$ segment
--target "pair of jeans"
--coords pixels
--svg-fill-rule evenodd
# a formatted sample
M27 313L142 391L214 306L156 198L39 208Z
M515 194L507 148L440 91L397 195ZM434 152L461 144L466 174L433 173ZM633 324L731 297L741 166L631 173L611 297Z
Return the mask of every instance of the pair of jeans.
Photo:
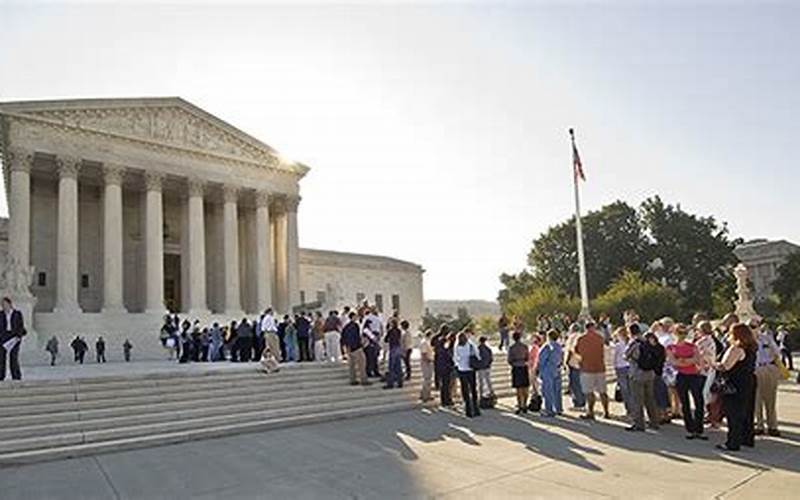
M615 370L617 378L617 386L618 386L623 398L623 402L626 410L626 414L631 418L632 412L631 395L629 383L629 367L616 367Z
M408 381L411 377L411 359L412 349L406 349L403 356L403 362L405 366L405 377Z
M548 415L554 415L563 413L562 402L562 396L561 392L562 388L562 380L560 374L552 374L541 376L541 390L544 401L544 412Z
M402 349L399 347L390 347L388 358L388 372L386 378L386 387L394 387L396 384L398 388L402 388L403 384L402 359Z
M476 383L476 375L474 370L470 370L466 371L459 371L458 373L462 397L465 407L465 412L468 417L471 417L479 415Z
M494 393L493 392L491 377L491 369L489 368L477 370L477 374L479 386L479 395L482 397L487 397Z
M452 406L453 404L452 397L450 387L451 378L452 374L452 369L447 369L439 368L439 380L440 402L442 406Z
M580 369L574 368L570 366L568 370L569 391L574 408L583 408L587 402L580 381Z
M705 407L703 393L703 389L705 382L705 376L698 374L688 374L678 373L676 379L676 388L678 392L682 410L685 428L688 433L698 435L703 433L703 423ZM694 408L691 407L690 395L694 402Z

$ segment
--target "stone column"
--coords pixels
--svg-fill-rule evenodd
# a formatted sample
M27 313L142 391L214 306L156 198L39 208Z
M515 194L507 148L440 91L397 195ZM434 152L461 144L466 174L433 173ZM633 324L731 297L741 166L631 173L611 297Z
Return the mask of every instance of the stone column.
M300 303L299 290L299 253L298 220L297 213L300 200L300 196L293 196L287 198L286 209L286 240L287 247L286 251L287 283L288 309L291 313L291 308Z
M164 174L157 172L145 172L145 277L146 281L145 292L145 312L153 314L164 315L166 311L164 303L164 263L163 240L163 204L162 185Z
M6 158L9 175L6 180L9 184L7 188L9 217L8 226L8 241L6 267L3 273L5 278L5 287L0 293L11 298L15 307L22 313L25 326L29 333L26 339L34 339L23 342L21 348L24 353L40 354L39 345L33 322L33 310L37 301L35 296L30 291L34 270L30 263L31 211L31 179L30 174L33 163L34 155L30 151L14 148L9 151Z
M6 283L13 295L32 296L29 289L32 272L30 264L30 228L31 186L30 173L33 162L33 154L27 151L19 149L12 149L8 157L10 174L8 178L10 185L7 191L9 196L8 201L9 220L8 225L8 236L7 267L15 276L15 283Z
M240 297L239 252L238 195L238 187L226 185L223 188L223 248L224 270L224 294L225 314L231 316L243 316Z
M103 171L105 184L104 193L104 269L103 305L102 312L126 312L123 303L123 233L122 210L122 182L124 174L124 168L116 165L104 165Z
M275 279L276 287L276 310L281 313L288 313L289 309L288 274L288 263L287 259L288 239L288 231L286 203L284 199L279 199L276 203L275 242L274 241L275 257L275 269L276 275Z
M189 263L189 295L188 313L193 316L202 315L207 315L209 312L207 304L206 287L205 244L204 201L204 192L205 184L202 180L194 178L188 180L188 241Z
M57 165L59 177L58 196L57 256L57 286L56 301L54 311L62 313L81 313L78 300L78 176L82 160L78 158L62 157L57 160Z
M258 312L262 312L272 305L271 288L271 254L270 250L271 244L270 218L269 207L270 193L266 191L258 191L256 194L256 225L255 232L256 244L255 267L256 293L256 307Z

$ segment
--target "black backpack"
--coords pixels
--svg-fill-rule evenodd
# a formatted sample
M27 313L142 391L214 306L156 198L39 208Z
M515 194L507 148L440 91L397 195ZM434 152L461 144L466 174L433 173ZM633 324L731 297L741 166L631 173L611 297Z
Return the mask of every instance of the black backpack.
M644 371L658 371L659 366L664 364L660 354L659 349L646 341L639 341L639 356L636 361L639 368Z

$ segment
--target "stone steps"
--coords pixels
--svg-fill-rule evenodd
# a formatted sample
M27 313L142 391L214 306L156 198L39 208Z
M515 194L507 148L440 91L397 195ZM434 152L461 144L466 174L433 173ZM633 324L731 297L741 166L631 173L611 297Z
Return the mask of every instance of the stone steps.
M273 374L258 373L254 364L230 369L200 373L165 373L143 376L45 381L29 381L0 388L0 466L172 443L193 439L205 438L414 408L420 404L418 398L421 382L419 364L414 362L413 376L401 390L384 391L378 381L367 387L349 385L346 365L312 365L288 366ZM507 366L498 366L493 373L495 389L500 397L511 392Z

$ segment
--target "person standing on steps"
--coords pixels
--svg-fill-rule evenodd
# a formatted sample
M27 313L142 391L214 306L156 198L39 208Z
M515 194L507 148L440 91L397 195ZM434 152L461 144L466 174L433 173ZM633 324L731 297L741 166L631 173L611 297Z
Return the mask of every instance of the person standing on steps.
M321 363L325 361L326 357L324 332L324 322L321 311L316 311L312 327L312 333L314 346L313 350L314 356L314 361Z
M268 308L265 312L261 325L261 330L265 343L269 348L271 354L277 358L279 358L281 350L280 345L280 340L277 331L278 330L277 325L272 308Z
M465 413L468 418L472 418L480 415L480 410L478 404L475 369L473 363L473 358L480 362L480 356L478 348L469 340L465 332L461 331L457 337L457 342L454 348L453 356L453 360L457 370L461 391L461 395L464 402Z
M579 417L585 420L595 420L595 410L596 394L599 394L605 418L610 418L604 355L605 339L597 330L594 322L588 321L585 326L586 330L578 339L575 346L575 353L580 357L581 381L581 386L587 399L588 407L587 412Z
M487 337L481 336L479 339L478 351L481 362L481 368L477 372L478 382L479 388L478 393L480 398L490 398L494 396L491 378L491 369L493 361L493 354L491 349L487 343Z
M59 345L58 340L54 334L47 342L45 350L49 353L51 358L50 362L50 366L54 366L59 352Z
M342 331L341 342L346 352L351 385L370 385L367 379L366 368L366 360L363 348L363 341L359 325L356 319L356 313L352 312L349 315L348 320Z
M431 344L432 331L429 329L425 331L422 341L420 343L420 367L422 375L422 385L420 397L423 403L432 400L431 391L433 374L434 354Z
M6 373L6 360L8 359L10 373L13 380L21 380L22 374L19 362L19 350L23 337L27 334L24 324L22 313L14 308L11 299L5 296L2 300L2 314L0 314L0 380L4 380Z
M341 361L341 337L340 333L341 323L336 310L331 310L324 323L324 335L326 355L326 360L330 362L335 362L337 363Z
M500 336L500 342L499 349L502 351L509 348L509 321L504 312L500 317L498 321L498 329Z
M384 340L388 346L388 367L386 377L386 382L385 389L393 389L395 385L399 388L403 388L402 355L402 333L395 319L391 319L388 326L386 335Z
M84 363L85 354L88 350L88 345L80 336L76 335L75 340L74 338L70 345L72 347L74 354L74 361L80 364Z
M302 362L310 361L311 359L309 345L311 326L311 324L303 311L295 316L295 327L297 335L298 347L298 360Z
M125 342L123 344L123 350L124 358L125 362L130 362L131 360L131 353L133 345L131 344L130 340L126 338Z
M106 345L104 340L102 336L99 336L97 340L95 345L96 349L96 359L97 363L106 363L106 359L105 352Z
M401 342L402 346L403 360L405 367L405 380L410 380L411 376L411 358L413 347L413 336L410 330L410 324L404 319L400 324L402 332Z

